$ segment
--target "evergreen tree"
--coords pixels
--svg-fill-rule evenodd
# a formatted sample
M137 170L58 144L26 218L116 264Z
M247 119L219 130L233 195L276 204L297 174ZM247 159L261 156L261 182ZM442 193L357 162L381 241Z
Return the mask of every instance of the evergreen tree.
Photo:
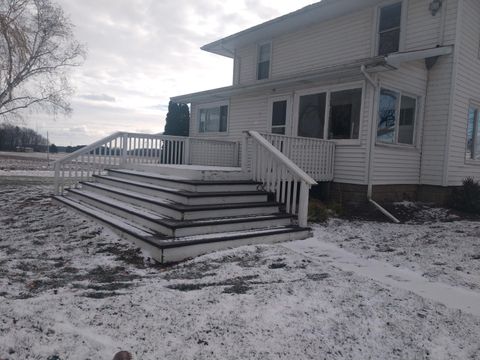
M189 109L188 105L184 104L180 104L170 101L169 103L167 116L166 117L166 123L164 131L164 135L181 136L189 136L189 126L190 116Z

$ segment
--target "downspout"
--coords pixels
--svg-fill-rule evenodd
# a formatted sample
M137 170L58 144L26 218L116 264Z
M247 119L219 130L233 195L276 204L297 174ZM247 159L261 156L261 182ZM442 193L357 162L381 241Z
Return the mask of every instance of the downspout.
M367 198L369 202L373 205L386 216L395 223L401 223L398 219L379 204L372 199L373 191L372 175L373 169L373 156L375 144L375 124L374 111L375 98L378 88L378 84L366 71L365 65L362 65L360 70L364 76L367 81L371 84L374 89L373 103L372 107L373 109L371 113L372 117L370 135L370 147L369 152L367 170L368 168L367 185Z

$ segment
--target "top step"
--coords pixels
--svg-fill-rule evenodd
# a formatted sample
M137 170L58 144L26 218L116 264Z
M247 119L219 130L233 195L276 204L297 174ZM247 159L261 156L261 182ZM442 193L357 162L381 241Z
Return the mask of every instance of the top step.
M179 165L157 164L130 164L125 167L131 170L147 172L153 174L165 175L190 180L208 181L229 180L248 180L248 176L243 173L242 168L232 167L201 166L197 165Z

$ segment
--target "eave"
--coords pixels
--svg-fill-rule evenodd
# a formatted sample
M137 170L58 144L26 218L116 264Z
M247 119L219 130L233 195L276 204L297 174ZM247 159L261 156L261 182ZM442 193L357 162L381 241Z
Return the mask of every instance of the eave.
M325 67L317 70L288 76L265 81L256 81L258 82L242 85L236 85L209 90L183 95L172 97L171 100L178 103L192 103L211 102L225 100L229 99L231 96L268 91L275 92L279 91L283 88L294 86L301 86L321 81L353 78L362 76L361 67L365 66L366 70L371 73L383 71L393 70L385 61L384 57L374 57L337 65Z

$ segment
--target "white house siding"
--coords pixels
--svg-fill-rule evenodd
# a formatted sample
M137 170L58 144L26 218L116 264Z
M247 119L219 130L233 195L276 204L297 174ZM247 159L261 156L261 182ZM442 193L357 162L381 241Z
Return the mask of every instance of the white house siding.
M442 181L445 164L445 151L449 114L451 99L451 91L453 64L453 55L445 56L440 58L432 70L430 70L425 110L422 152L421 183L428 185L442 185Z
M432 0L409 0L408 3L407 22L405 40L405 51L412 51L436 46L439 42L442 30L441 26L442 18L441 14L434 16L432 16L429 10L429 5Z
M448 164L447 185L454 186L460 185L464 177L473 176L480 180L480 162L476 164L466 164L465 157L468 109L470 101L474 101L480 104L480 60L479 55L480 33L480 2L477 0L461 0L460 7L460 20L458 51L458 57L456 67L456 76L454 102L450 139Z
M417 106L418 106L416 126L416 146L390 145L376 144L374 151L373 184L419 184L420 180L421 152L421 125L423 116L422 112L423 108L423 100L426 93L427 79L427 72L423 61L418 61L403 65L399 70L389 72L381 73L379 77L381 86L390 89L403 91L405 93L417 96L419 100ZM375 121L378 121L377 108L375 114ZM378 100L375 106L378 107Z
M318 69L330 65L369 57L371 53L373 10L369 8L355 13L315 25L293 33L287 34L273 40L272 49L272 78Z
M236 50L236 56L237 58L235 62L238 64L239 72L238 84L245 84L254 82L256 79L256 50L257 48L255 44L253 44Z

